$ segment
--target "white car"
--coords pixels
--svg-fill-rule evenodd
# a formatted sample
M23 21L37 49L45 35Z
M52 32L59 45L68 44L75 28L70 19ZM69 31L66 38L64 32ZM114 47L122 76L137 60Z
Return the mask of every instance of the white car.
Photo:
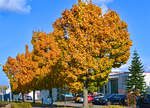
M80 103L83 103L84 100L83 97L79 97L81 98L77 101Z

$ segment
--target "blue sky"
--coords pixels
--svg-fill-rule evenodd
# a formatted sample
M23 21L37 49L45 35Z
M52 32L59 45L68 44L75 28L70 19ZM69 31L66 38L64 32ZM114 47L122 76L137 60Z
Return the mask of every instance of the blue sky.
M0 0L0 51L1 49L0 58L0 64L4 65L6 61L8 56L14 57L19 53L23 53L25 49L26 44L30 45L30 51L32 48L30 43L32 36L32 31L35 30L37 31L40 30L47 32L51 32L53 30L52 28L52 24L55 20L61 16L61 12L65 10L66 9L70 9L74 3L77 3L77 0ZM120 15L121 19L125 21L128 25L128 29L130 33L131 37L133 41L133 46L131 52L131 54L135 48L138 52L141 58L145 68L145 71L150 72L150 50L148 49L150 38L149 34L150 28L149 30L150 20L150 0L142 0L144 1L138 0L93 0L93 3L103 8L103 11L105 11L109 8L116 11ZM0 66L0 85L3 85L8 84L8 80L4 73L3 74L2 69ZM127 68L130 63L131 58L127 63L128 64L123 66L119 69L113 69L113 71L127 71Z

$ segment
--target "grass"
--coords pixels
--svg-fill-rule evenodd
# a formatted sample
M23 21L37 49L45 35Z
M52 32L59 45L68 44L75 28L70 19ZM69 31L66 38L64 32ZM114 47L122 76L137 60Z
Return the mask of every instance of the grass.
M125 108L125 106L117 105L111 105L109 106L100 106L95 108ZM93 108L93 106L89 106L89 108Z

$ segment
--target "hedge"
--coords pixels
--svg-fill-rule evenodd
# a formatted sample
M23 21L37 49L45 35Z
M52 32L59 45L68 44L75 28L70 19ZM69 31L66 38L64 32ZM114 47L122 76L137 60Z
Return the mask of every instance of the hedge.
M31 104L29 103L12 103L11 106L11 108L32 108Z

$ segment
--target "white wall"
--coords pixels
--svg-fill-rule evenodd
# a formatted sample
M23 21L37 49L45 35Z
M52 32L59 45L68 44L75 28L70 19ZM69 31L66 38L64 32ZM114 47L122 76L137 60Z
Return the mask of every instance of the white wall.
M40 93L40 100L42 100L42 97L44 99L48 98L49 94L49 90L41 90ZM57 90L58 89L54 88L52 90L53 101L57 100Z
M40 91L35 91L35 100L39 100L38 93L40 93ZM33 100L33 91L29 93L28 92L28 96L31 96Z
M145 72L144 75L145 75L144 79L146 83L146 86L149 93L150 91L150 72Z
M118 78L118 91L119 93L121 89L122 90L126 88L126 85L124 85L124 82L122 78L124 77L122 76L128 76L128 74L126 71L125 73L121 72L120 73L118 72L113 72L115 73L111 73L110 76L111 74L110 79L116 77L114 78ZM144 72L143 74L145 75L144 80L145 80L147 89L150 94L150 72ZM109 86L111 86L110 84ZM125 91L124 90L124 92L125 92ZM123 92L122 91L122 93L123 93Z

